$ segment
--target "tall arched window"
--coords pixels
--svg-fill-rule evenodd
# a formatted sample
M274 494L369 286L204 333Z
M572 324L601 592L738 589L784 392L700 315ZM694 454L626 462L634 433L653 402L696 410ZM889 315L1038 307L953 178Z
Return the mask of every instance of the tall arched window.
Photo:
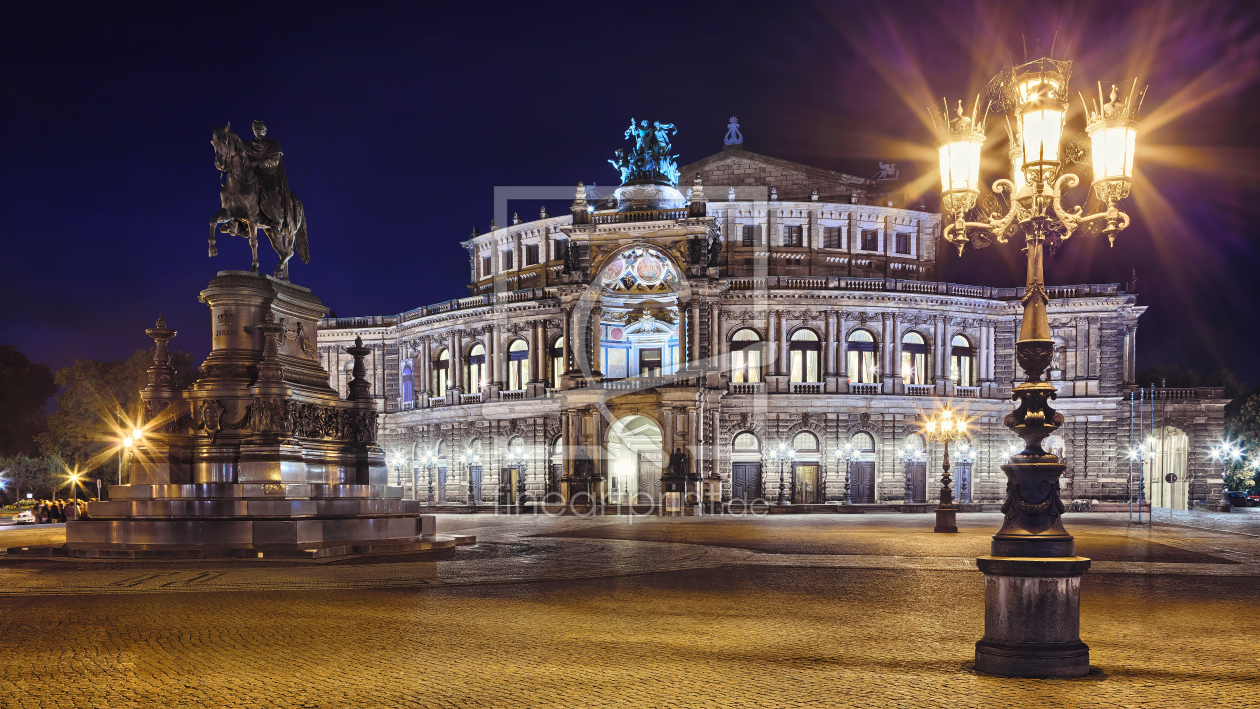
M850 334L847 343L847 366L849 380L854 383L878 383L879 378L878 361L875 339L868 331L859 329Z
M508 346L508 390L523 390L529 378L529 356L528 345L524 339L516 339Z
M790 372L790 382L820 382L819 360L820 346L818 335L810 329L802 328L792 334L789 342Z
M486 379L486 360L485 349L482 344L476 343L469 351L465 372L465 382L469 393L477 392L488 383Z
M558 389L561 387L561 378L564 372L564 350L565 344L564 337L559 337L554 342L549 352L550 358L550 372L549 383L551 388Z
M404 403L411 402L414 400L413 372L410 365L405 365L401 379L401 398Z
M951 341L951 369L950 376L955 385L971 387L976 385L975 362L974 351L969 340L964 335L955 335Z
M443 349L438 354L433 363L433 371L432 396L438 397L445 396L449 383L450 358L448 349Z
M923 385L928 384L928 348L923 337L919 333L909 332L902 337L902 374L903 382L908 385Z
M762 356L763 346L760 336L754 330L747 328L742 328L732 335L731 348L731 381L737 383L757 383L761 381Z

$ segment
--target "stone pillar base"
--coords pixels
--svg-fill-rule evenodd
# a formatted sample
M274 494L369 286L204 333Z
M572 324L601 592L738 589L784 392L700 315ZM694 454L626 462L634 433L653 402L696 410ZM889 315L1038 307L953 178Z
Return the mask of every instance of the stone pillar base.
M1079 599L1080 577L1090 567L1090 559L1081 557L1025 558L985 556L977 558L977 565L985 576L985 636L976 643L975 667L978 672L1011 677L1082 677L1089 673L1089 648L1079 639Z
M938 506L935 510L936 516L936 523L933 531L937 533L957 533L956 518L957 508L951 504L947 507L943 505Z

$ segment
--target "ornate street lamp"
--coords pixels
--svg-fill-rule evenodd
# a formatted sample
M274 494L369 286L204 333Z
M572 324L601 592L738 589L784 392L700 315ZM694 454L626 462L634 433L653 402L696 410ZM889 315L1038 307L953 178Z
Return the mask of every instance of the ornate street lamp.
M955 459L960 463L974 464L977 458L977 451L970 443L963 441L955 452ZM959 499L966 498L962 501L971 502L974 500L974 489L975 483L974 474L974 470L969 469L969 477L965 479L966 485L963 484L964 480L960 478L959 485ZM966 495L961 494L966 491Z
M767 454L770 459L779 462L779 479L777 505L786 505L787 503L784 476L784 467L787 462L793 460L796 452L787 442L780 442L777 446L773 446L768 450Z
M473 507L478 506L479 502L477 498L473 479L471 475L471 468L480 466L482 462L481 454L470 449L466 449L459 459L464 465L468 481L468 506Z
M960 256L968 243L978 247L1022 238L1027 256L1023 315L1015 356L1026 377L1012 392L1019 406L1005 418L1005 425L1024 441L1025 447L1002 468L1008 477L1003 526L993 538L990 555L977 560L986 577L986 631L976 650L976 670L1008 676L1082 676L1088 673L1088 647L1079 640L1079 576L1089 568L1089 560L1074 556L1074 540L1062 526L1058 481L1066 465L1042 448L1042 441L1061 427L1064 418L1048 405L1057 394L1053 384L1041 378L1053 359L1053 342L1046 314L1048 299L1043 276L1043 252L1048 243L1051 253L1074 233L1102 233L1112 242L1131 220L1115 205L1130 193L1140 100L1136 81L1113 87L1106 104L1099 84L1099 102L1085 107L1093 161L1093 190L1107 208L1085 217L1080 207L1064 210L1061 193L1079 182L1077 175L1063 173L1063 132L1068 105L1071 62L1044 57L1003 71L991 83L991 97L980 116L978 96L968 117L959 101L954 119L944 111L931 111L938 128L943 209L953 215L942 235L958 247ZM991 188L1011 199L1005 216L995 206L975 209L979 191L979 158L990 112L1006 112L1015 174L1009 179L996 179Z
M389 454L387 458L387 462L394 471L396 479L399 485L402 486L401 473L404 458L400 451L394 451Z
M838 448L836 452L837 457L845 466L845 479L843 505L847 505L851 504L851 466L853 461L859 456L861 452L849 442Z
M1217 507L1217 512L1230 512L1232 508L1228 493L1228 471L1230 466L1237 463L1241 459L1243 451L1241 447L1229 440L1225 439L1217 443L1210 453L1211 460L1220 460L1222 467L1222 484L1221 497Z
M960 418L956 418L953 411L946 408L936 414L927 416L923 432L927 441L938 441L943 443L943 473L940 500L936 509L936 524L933 532L957 533L956 518L957 509L953 502L950 474L949 445L951 441L966 441L966 422Z
M426 469L427 482L428 504L431 505L435 504L434 489L433 479L435 470L439 461L439 457L434 449L429 449L422 453L420 459L421 466Z
M518 504L522 497L524 492L525 480L528 462L528 455L523 446L515 448L510 447L506 454L505 458L509 468L515 467L518 471L518 477L516 489L509 489L508 492L511 497L511 502L508 504ZM510 477L507 487L511 488Z
M905 482L904 505L913 504L913 485L911 469L911 464L926 461L926 452L908 442L895 451L895 458L899 461L904 463L904 476Z

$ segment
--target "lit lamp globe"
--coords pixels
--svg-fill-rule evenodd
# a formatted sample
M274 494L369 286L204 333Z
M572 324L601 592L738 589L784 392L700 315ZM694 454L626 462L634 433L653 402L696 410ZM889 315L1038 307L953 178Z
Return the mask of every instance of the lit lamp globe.
M942 187L942 204L946 210L960 216L974 206L979 192L979 174L981 150L985 140L983 121L977 123L974 110L971 117L964 115L962 106L959 100L954 119L945 116L945 127L941 132L937 143Z
M1093 177L1093 187L1099 199L1108 205L1108 226L1115 227L1117 219L1122 219L1127 227L1128 216L1121 216L1116 207L1116 202L1128 196L1132 181L1138 123L1134 118L1133 91L1122 101L1114 84L1110 88L1109 102L1102 103L1102 88L1099 84L1100 104L1093 112L1086 106L1089 122L1086 129L1091 141ZM1113 246L1116 229L1109 229L1107 233L1110 242Z
M1043 70L1024 74L1016 77L1020 102L1016 115L1018 141L1021 152L1020 166L1026 184L1035 184L1042 193L1052 193L1048 183L1053 183L1059 169L1062 137L1067 108L1066 95L1066 78L1057 71Z

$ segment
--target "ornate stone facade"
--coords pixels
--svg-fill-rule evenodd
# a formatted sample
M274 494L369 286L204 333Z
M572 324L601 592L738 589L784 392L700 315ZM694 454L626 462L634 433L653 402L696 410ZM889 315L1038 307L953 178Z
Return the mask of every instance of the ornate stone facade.
M902 207L887 184L757 155L736 146L681 169L690 198L684 208L631 209L579 189L570 215L514 224L469 238L471 296L388 316L320 320L317 353L344 397L349 373L343 347L359 335L375 349L368 361L381 420L380 442L392 453L391 479L422 499L447 503L464 503L471 489L481 502L591 490L620 503L659 493L660 471L676 448L688 452L694 475L721 477L724 499L777 492L779 466L766 456L769 446L786 441L799 451L785 478L796 502L821 503L843 499L847 471L854 503L901 504L908 496L927 502L939 496L940 450L913 456L922 415L947 404L971 420L971 462L953 456L957 500L1000 503L1007 480L999 468L1016 438L1003 427L1015 375L1014 347L1023 290L934 281L940 215ZM1137 323L1143 311L1132 288L1118 283L1049 287L1054 356L1049 373L1065 423L1054 444L1068 466L1065 498L1115 503L1129 498L1129 395L1135 387ZM1156 390L1159 427L1189 435L1181 468L1182 501L1207 499L1220 484L1206 457L1207 443L1222 432L1224 400L1219 390ZM851 462L839 459L836 451L848 442L858 447ZM438 465L422 466L425 450L439 454Z

